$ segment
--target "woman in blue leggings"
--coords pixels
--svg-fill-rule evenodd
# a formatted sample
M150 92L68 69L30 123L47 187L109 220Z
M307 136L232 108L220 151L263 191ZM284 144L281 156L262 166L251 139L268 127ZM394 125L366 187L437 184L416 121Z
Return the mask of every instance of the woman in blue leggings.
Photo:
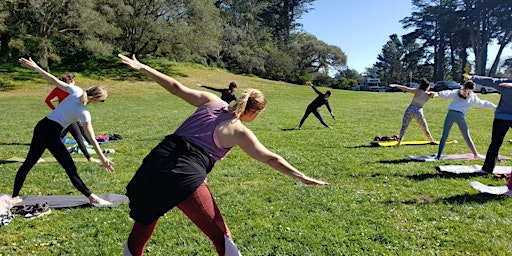
M464 82L463 89L453 90L447 90L438 92L438 95L444 98L453 99L449 106L449 110L444 121L443 132L440 142L438 152L436 158L440 159L451 128L453 123L457 123L462 134L467 144L475 158L484 158L484 156L479 155L473 142L470 136L468 127L465 118L466 113L471 105L475 105L484 108L496 108L496 105L486 100L481 100L473 91L475 87L475 83L471 81Z

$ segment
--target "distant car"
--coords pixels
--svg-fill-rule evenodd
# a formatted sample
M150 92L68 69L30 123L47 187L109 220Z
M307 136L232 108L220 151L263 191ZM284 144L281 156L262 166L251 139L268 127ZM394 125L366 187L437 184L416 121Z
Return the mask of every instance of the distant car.
M479 92L483 94L497 92L495 93L499 93L499 91L493 87L485 86L478 84L476 84L474 91L475 92Z
M409 83L405 83L404 85L411 88L419 88L420 84L415 82L411 82Z
M385 87L385 92L402 92L402 90L398 88L394 87L390 87L389 86Z
M435 83L434 87L434 91L438 92L444 90L449 90L460 89L461 87L461 85L455 81L451 80L447 80L449 81L439 81Z

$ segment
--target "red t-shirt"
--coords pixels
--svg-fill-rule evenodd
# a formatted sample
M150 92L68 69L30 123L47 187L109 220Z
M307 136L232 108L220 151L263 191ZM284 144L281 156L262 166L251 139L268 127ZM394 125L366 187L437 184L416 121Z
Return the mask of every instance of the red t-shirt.
M55 105L51 102L53 98L57 97L58 101L58 103L61 103L69 94L69 93L64 91L58 87L55 87L50 93L45 100L45 103L53 110L55 109Z

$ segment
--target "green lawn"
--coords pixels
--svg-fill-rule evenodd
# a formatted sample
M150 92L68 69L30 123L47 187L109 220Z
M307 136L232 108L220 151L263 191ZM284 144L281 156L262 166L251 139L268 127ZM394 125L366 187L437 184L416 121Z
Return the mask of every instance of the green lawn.
M316 95L310 87L229 74L222 70L186 65L177 65L164 70L178 74L177 79L188 86L197 88L197 82L224 88L231 81L237 81L240 89L252 87L262 90L268 97L268 106L258 119L247 125L269 149L283 156L293 165L310 176L330 182L328 187L307 186L249 158L237 147L224 160L220 161L209 176L208 184L243 255L510 255L511 201L506 197L481 195L467 184L472 179L488 184L503 185L504 181L496 181L489 177L467 177L446 175L436 171L435 166L482 164L482 160L471 162L410 162L405 160L405 154L431 154L437 152L437 146L368 147L374 136L387 136L399 133L403 113L413 94L399 93L377 93L334 90L330 103L338 120L332 121L324 106L321 112L334 129L326 129L311 115L301 130L295 130L306 107ZM77 83L85 88L94 84L105 85L109 91L109 99L103 104L89 106L96 134L119 133L124 139L108 144L104 148L114 148L116 153L111 155L117 172L108 175L99 165L77 162L80 174L93 193L124 193L126 185L147 153L168 134L172 132L195 109L151 82L147 82L130 72L118 73L115 80L98 80L94 77L78 74ZM0 227L0 255L120 255L132 224L126 203L116 208L83 208L55 210L49 215L29 221L17 216L10 225ZM12 76L26 78L10 81L7 89L0 90L0 158L25 157L35 124L49 112L43 100L53 87L40 79L35 72L17 70ZM146 255L215 255L212 243L176 208L160 219L157 229L148 244ZM60 166L53 163L41 163L31 169L20 195L79 195ZM480 153L484 154L490 141L493 110L474 107L466 114L471 134ZM439 140L449 100L437 98L426 104L425 113L434 137ZM0 193L10 194L19 163L0 164ZM469 153L458 129L454 126L450 137L461 143L446 145L444 153ZM409 139L425 139L416 123L411 124L405 136ZM505 141L499 154L512 156L512 145ZM480 97L498 103L499 95L491 94ZM498 165L512 165L510 161Z

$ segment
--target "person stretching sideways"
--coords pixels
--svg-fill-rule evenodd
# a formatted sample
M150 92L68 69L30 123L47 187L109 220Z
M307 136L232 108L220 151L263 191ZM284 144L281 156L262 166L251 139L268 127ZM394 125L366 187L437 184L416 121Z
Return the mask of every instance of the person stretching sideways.
M414 94L412 101L404 113L402 125L400 132L398 141L397 146L399 146L404 137L406 131L412 118L414 118L420 126L424 133L431 143L436 143L430 132L425 118L423 112L423 107L428 100L436 96L437 94L429 91L430 84L429 81L424 78L420 82L420 88L411 88L406 86L395 84L390 84L389 87L395 87L407 92Z
M99 159L92 158L87 149L85 141L86 141L85 137L84 130L80 122L76 122L71 124L71 125L64 129L60 136L61 139L65 137L66 133L69 131L75 140L80 150L84 155L88 161L97 163L101 163ZM51 102L56 97L59 104L70 94L64 91L58 87L55 87L48 95L45 100L45 103L53 110L55 109L55 105ZM71 84L75 84L75 78L74 74L70 72L67 72L61 76L60 80L66 83Z
M308 82L307 84L312 87L312 89L316 92L318 96L310 103L306 109L305 113L300 121L298 129L300 130L304 122L308 117L311 113L313 113L321 123L323 125L328 128L332 128L325 122L319 111L319 108L323 105L325 105L334 121L336 118L331 109L328 100L331 96L331 91L327 90L325 94L319 91L312 83Z
M238 87L236 83L235 82L231 82L228 87L227 89L221 89L208 86L204 85L201 85L199 86L210 90L216 91L221 93L221 97L220 98L225 101L229 104L233 101L237 102L237 97L234 92L235 91L236 91Z
M438 92L438 95L444 98L453 99L448 108L449 110L446 116L444 123L442 136L439 145L438 152L436 158L440 159L451 128L453 123L457 123L458 126L467 144L475 158L483 158L484 156L479 155L470 135L468 127L465 118L466 113L471 105L475 105L484 108L496 108L496 105L486 100L481 100L473 91L475 87L475 83L471 81L464 82L463 89L450 90L446 90Z
M260 91L253 89L247 89L233 107L214 94L189 88L172 78L138 61L134 56L130 58L119 54L123 63L134 69L142 72L172 94L197 108L177 129L173 134L169 135L147 155L127 187L126 193L129 198L130 216L135 222L127 240L124 250L124 255L142 255L146 244L150 238L160 217L176 206L212 241L218 255L227 256L241 255L233 242L231 234L213 197L205 182L206 176L212 169L216 161L221 160L234 146L238 146L253 159L260 161L279 171L308 185L327 185L327 183L307 176L296 169L280 156L268 150L242 122L252 122L259 115L266 105L266 99Z
M73 185L84 195L88 198L91 204L98 207L111 205L111 203L91 193L78 174L76 166L70 154L60 139L60 134L64 128L75 122L80 121L85 125L85 130L98 156L107 172L113 172L112 162L104 156L101 149L95 138L93 128L91 122L91 116L86 107L91 103L103 102L107 97L107 92L103 87L95 86L90 88L85 92L79 87L75 85L65 83L42 69L31 59L20 58L19 62L23 66L36 71L47 80L70 94L50 114L38 122L35 128L30 147L26 159L18 170L15 178L12 196L14 200L20 201L19 194L28 173L42 155L47 148L65 170Z
M463 74L465 77L480 85L493 87L500 92L500 99L495 111L492 127L491 142L488 148L482 170L488 173L492 173L495 167L501 145L506 134L512 126L512 79L497 79L489 77L470 75Z

